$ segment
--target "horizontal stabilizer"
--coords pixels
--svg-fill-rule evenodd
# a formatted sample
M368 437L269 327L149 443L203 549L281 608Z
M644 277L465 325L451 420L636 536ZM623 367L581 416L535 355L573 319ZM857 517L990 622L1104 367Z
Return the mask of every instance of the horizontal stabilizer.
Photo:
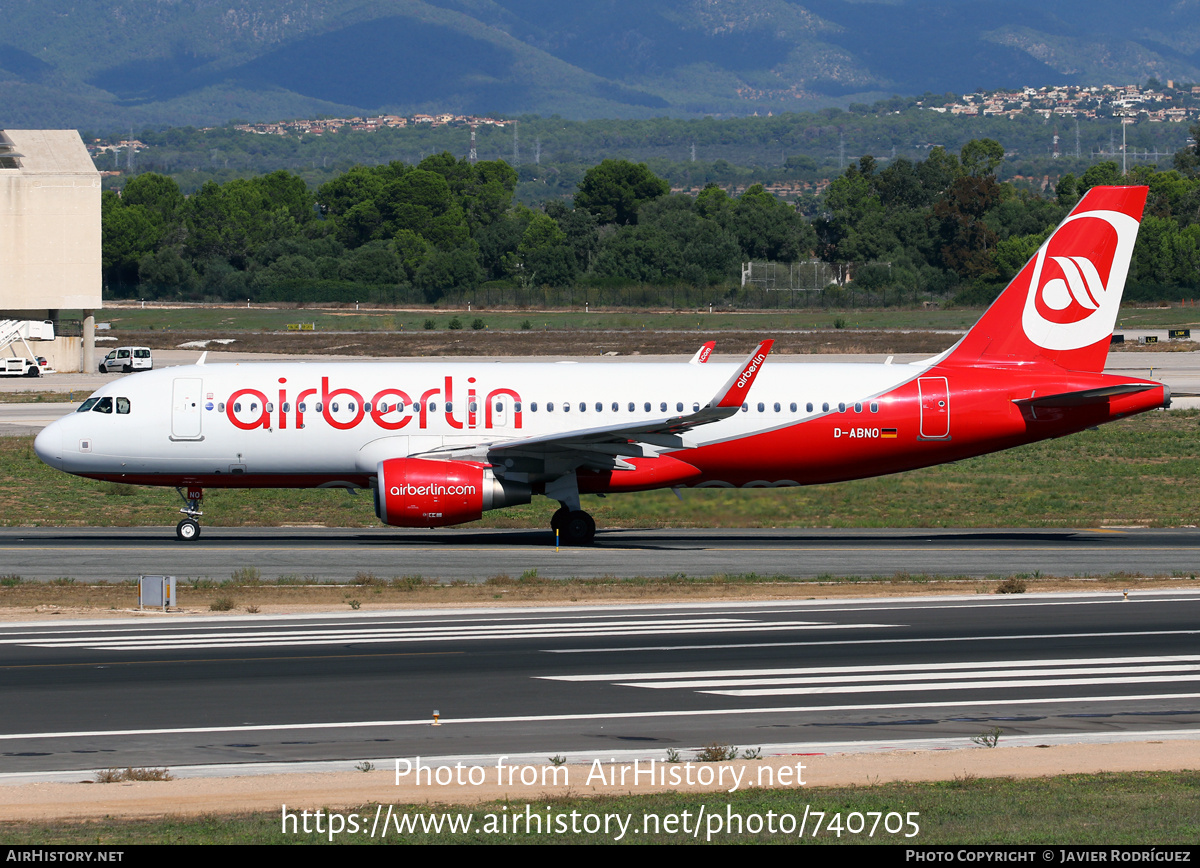
M1129 383L1110 386L1014 400L1015 405L1026 407L1069 407L1100 402L1114 396L1138 393L1161 387L1146 383Z

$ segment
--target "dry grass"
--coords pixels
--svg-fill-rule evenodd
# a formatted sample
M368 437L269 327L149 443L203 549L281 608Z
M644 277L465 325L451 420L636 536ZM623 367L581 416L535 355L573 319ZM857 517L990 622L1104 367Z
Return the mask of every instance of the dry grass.
M115 783L137 781L170 781L174 779L166 768L138 768L128 767L124 769L112 768L101 770L96 774L96 783Z
M627 330L473 331L467 328L459 331L383 332L366 334L155 331L121 332L121 342L172 350L185 341L234 338L237 342L227 346L240 352L268 352L300 355L332 353L362 357L589 356L613 352L623 355L690 355L714 333L699 329L682 329L677 331ZM786 354L839 353L939 353L954 343L958 335L925 331L898 332L846 329L842 330L772 332L776 342L773 352ZM719 353L748 353L763 339L763 331L721 331L717 336Z
M1088 577L1019 576L943 577L903 574L887 577L822 577L814 580L752 575L741 576L577 579L562 580L497 577L475 584L456 582L441 583L418 577L393 577L365 588L355 584L296 584L289 576L237 588L238 605L229 609L214 609L212 603L230 596L231 585L202 581L179 582L179 607L172 613L206 615L219 611L233 615L252 610L264 614L345 611L353 592L362 611L429 608L510 605L616 604L646 602L743 601L768 600L876 598L947 594L994 594L1005 581L1023 582L1029 592L1084 591L1112 594L1196 586L1196 580L1189 576L1133 576L1122 574ZM42 583L24 582L0 588L0 620L26 620L74 617L164 617L159 613L137 610L137 587L132 583L55 586Z

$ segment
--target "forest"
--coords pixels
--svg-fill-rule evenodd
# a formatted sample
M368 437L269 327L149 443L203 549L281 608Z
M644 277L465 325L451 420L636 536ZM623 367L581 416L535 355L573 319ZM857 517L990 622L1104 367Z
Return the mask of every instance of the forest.
M536 306L568 303L562 289L590 288L592 304L639 302L663 307L668 287L674 304L754 305L752 295L741 284L741 263L751 260L791 263L818 260L838 267L839 280L819 289L826 303L913 304L930 298L977 306L993 299L1088 188L1097 184L1146 183L1151 189L1126 292L1130 299L1192 298L1200 259L1200 130L1196 127L1192 144L1177 153L1171 170L1136 165L1123 177L1116 162L1095 163L1077 176L1065 173L1044 195L996 178L1006 155L995 139L971 140L956 154L935 146L924 160L860 158L832 181L821 197L789 205L754 184L736 196L711 183L694 195L676 192L645 164L609 158L583 171L570 202L556 197L534 208L515 200L519 172L502 160L466 161L443 151L411 164L398 161L352 168L311 189L301 177L285 171L204 184L186 197L172 177L149 172L130 177L121 189L102 193L104 293L110 298L431 304L486 303Z

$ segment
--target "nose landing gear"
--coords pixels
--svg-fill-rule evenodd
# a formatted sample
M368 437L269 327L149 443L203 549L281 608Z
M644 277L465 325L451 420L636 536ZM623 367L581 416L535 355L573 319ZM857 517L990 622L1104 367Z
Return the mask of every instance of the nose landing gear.
M192 541L198 539L201 533L201 527L197 519L204 514L198 507L203 496L202 487L189 487L186 492L181 488L176 489L185 503L185 507L179 510L187 517L178 523L176 530L177 538L182 541Z

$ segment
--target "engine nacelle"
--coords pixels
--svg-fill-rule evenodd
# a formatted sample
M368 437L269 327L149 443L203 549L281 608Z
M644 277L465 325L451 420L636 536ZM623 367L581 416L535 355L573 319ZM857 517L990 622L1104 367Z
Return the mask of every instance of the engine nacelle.
M402 527L435 527L459 524L479 519L483 511L531 502L531 487L527 484L498 479L490 467L479 464L456 461L440 461L412 458L393 458L378 463L375 497L376 514L387 525Z

